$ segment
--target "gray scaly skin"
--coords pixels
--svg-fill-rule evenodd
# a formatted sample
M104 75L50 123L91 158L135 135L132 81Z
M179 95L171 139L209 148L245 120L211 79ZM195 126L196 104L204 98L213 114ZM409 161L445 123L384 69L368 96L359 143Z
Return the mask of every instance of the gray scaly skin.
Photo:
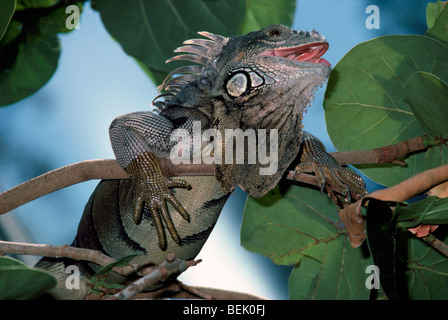
M365 192L364 183L360 177L340 166L325 150L320 141L310 134L302 131L302 116L315 91L327 78L331 69L327 61L320 58L328 48L325 38L315 31L310 32L296 31L281 25L272 25L246 35L227 38L206 32L199 33L206 38L188 40L174 52L182 53L166 61L187 60L197 64L176 68L160 87L162 93L154 102L160 112L135 112L116 118L110 126L110 135L113 149L119 163L133 180L101 180L86 206L74 244L79 247L99 250L110 256L117 258L138 251L143 252L130 262L140 264L160 264L171 251L179 258L189 260L198 254L210 233L229 195L238 186L253 197L259 197L275 187L292 161L299 155L300 164L295 168L298 173L311 169L315 172L323 188L328 180L344 195ZM215 129L222 133L226 129L278 129L278 169L273 175L259 175L261 164L235 163L216 164L214 176L190 176L170 178L163 175L157 157L167 157L177 141L171 141L170 136L174 129L184 129L191 133L194 121L201 121L201 132L207 129ZM60 280L60 284L52 293L55 298L84 298L87 280L98 267L90 263L76 262L65 259L44 258L38 266L52 270ZM65 266L76 263L82 269L82 288L78 290L65 290ZM116 275L114 281L122 282L123 278ZM271 148L267 145L267 155Z

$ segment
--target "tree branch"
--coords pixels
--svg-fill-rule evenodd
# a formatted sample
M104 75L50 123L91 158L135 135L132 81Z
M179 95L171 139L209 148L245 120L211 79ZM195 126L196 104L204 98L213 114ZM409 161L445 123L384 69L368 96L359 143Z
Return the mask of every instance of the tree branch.
M53 170L23 183L0 194L0 214L3 214L31 201L50 193L70 186L85 181L97 179L125 179L129 178L128 174L121 168L115 159L100 159L96 160L87 160L69 165ZM159 159L165 174L169 176L187 175L214 175L214 166L205 164L179 165L173 165L169 159Z
M443 242L435 237L435 236L431 234L422 238L426 243L427 243L436 249L448 258L448 246Z
M3 214L31 201L50 193L78 183L94 179L125 179L129 177L123 169L118 165L116 160L106 159L108 160L89 160L80 162L59 168L32 179L0 194L0 214ZM397 158L403 157L410 153L426 150L425 139L423 135L397 144L370 150L358 151L344 151L331 153L340 164L373 164L397 162ZM160 159L163 171L167 176L210 175L214 175L214 164L185 164L175 165L168 159ZM286 175L287 179L298 181L319 187L319 183L315 176L307 174L294 175L290 170Z
M9 254L16 254L33 255L51 257L65 257L77 260L83 260L93 262L101 266L105 266L111 263L115 262L115 260L99 251L95 250L72 247L68 245L56 246L52 245L38 244L20 243L16 242L0 241L0 255ZM134 273L137 270L141 268L141 266L133 265L129 265L121 268L113 268L112 270L124 276Z
M197 264L194 262L187 262L183 260L176 258L174 254L169 253L164 261L160 265L156 266L150 267L147 274L130 284L119 292L112 296L107 299L112 300L128 300L135 296L136 294L152 287L156 284L162 281L163 282L167 280L171 277L180 274L186 270L187 268Z
M428 139L426 135L417 137L391 145L369 150L353 151L341 151L332 154L339 163L344 165L349 164L355 165L356 164L375 164L396 163L401 165L404 163L398 159L406 156L411 153L420 152L426 150L428 147ZM438 140L434 144L435 145L439 144Z

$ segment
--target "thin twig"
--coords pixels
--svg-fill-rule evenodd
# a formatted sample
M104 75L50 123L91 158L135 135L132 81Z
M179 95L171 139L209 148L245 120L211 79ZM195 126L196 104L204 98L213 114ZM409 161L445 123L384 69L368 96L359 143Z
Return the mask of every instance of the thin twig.
M447 257L448 257L448 246L443 242L435 237L435 236L431 234L427 236L422 238L424 241L436 249L441 253Z
M149 273L135 281L116 294L107 299L114 300L128 300L135 296L136 294L152 287L156 284L162 281L165 281L172 276L180 274L186 270L189 266L185 261L177 258L171 253L169 253L164 261L160 265L151 267L151 271Z
M67 245L56 246L54 245L40 244L20 243L16 242L0 241L0 256L4 253L14 254L33 255L51 257L65 257L77 260L83 260L95 263L101 266L105 266L111 263L115 262L115 260L99 251L95 250L74 247ZM112 268L113 271L125 276L133 273L141 267L133 265L129 265L121 268Z

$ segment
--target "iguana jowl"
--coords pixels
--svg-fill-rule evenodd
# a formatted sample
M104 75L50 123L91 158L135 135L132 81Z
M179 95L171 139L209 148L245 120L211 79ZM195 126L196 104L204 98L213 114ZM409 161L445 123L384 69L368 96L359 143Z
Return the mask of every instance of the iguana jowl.
M251 196L260 197L276 185L296 157L301 161L296 168L298 173L313 168L323 187L328 180L345 196L351 192L364 193L364 183L360 177L340 166L325 150L322 144L312 135L302 131L302 116L315 91L327 78L331 69L328 62L320 57L329 49L325 38L315 31L310 32L296 31L281 25L272 25L243 36L225 37L206 32L199 33L206 38L188 40L174 52L182 53L167 61L186 60L197 64L176 68L160 87L164 99L154 102L160 112L135 112L116 118L110 126L110 135L113 149L119 163L131 176L132 180L105 180L100 182L86 206L74 244L78 247L96 249L117 258L136 251L144 253L133 259L132 263L161 263L168 252L173 252L178 258L193 259L199 252L210 233L230 193L239 186ZM169 139L174 129L183 129L191 133L194 122L200 123L201 130L214 129L221 132L227 129L275 129L278 134L278 157L277 172L269 175L259 175L260 163L216 163L215 176L194 176L171 178L164 176L157 158L169 157L171 149L179 142ZM61 259L45 258L37 265L50 269L58 275L61 284L52 292L58 298L81 298L86 290L71 291L64 288L66 264L78 264L82 268L84 282L98 266Z

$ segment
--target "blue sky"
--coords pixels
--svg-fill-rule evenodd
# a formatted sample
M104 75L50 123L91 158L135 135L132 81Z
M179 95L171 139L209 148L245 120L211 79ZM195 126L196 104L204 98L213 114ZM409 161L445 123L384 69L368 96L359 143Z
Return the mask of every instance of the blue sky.
M36 94L12 106L0 109L0 134L9 142L12 155L0 159L0 188L5 190L34 177L16 165L17 157L21 157L24 163L28 157L46 160L50 169L89 159L114 158L109 142L108 128L113 118L128 112L149 110L151 101L157 94L156 88L134 61L122 51L121 47L109 35L102 25L99 15L87 5L81 17L80 29L68 34L61 35L62 53L57 71L50 81ZM239 234L245 193L237 191L226 206L212 235L198 258L203 258L203 262L183 275L182 280L188 284L248 292L272 299L287 299L287 268L274 266L268 259L246 251L241 247ZM334 65L355 45L383 34L402 33L407 31L396 25L394 12L389 10L381 14L380 30L368 30L364 24L368 16L365 12L367 4L376 4L382 9L381 1L366 2L355 0L338 1L324 0L301 0L297 5L293 28L304 30L316 30L325 35L331 46L325 57ZM29 241L38 243L59 244L72 243L84 206L97 183L93 181L70 187L29 203L8 214L13 214L29 233ZM318 91L313 105L305 117L305 129L320 138L330 151L335 151L326 132L322 103L325 86ZM397 1L397 15L402 1Z

